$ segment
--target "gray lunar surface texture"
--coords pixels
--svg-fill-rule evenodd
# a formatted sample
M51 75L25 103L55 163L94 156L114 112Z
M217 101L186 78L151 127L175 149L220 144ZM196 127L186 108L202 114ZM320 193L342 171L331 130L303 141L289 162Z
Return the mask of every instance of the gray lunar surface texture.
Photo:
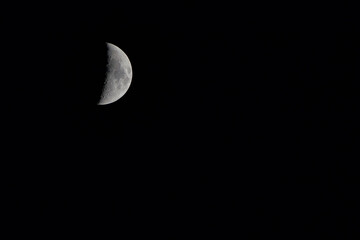
M104 105L112 103L116 101L122 97L126 93L129 88L132 78L132 67L128 57L121 49L111 43L107 43L107 54L108 58L107 67L107 71L106 76L101 95L98 105Z

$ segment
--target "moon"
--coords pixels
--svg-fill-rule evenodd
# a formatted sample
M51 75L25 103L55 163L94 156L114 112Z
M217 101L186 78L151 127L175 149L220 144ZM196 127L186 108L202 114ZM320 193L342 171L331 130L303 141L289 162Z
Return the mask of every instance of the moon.
M102 89L100 99L97 105L106 105L114 102L120 99L126 93L129 88L132 78L132 67L129 59L125 53L118 47L110 43L106 43L107 49L107 59L106 74L104 83Z

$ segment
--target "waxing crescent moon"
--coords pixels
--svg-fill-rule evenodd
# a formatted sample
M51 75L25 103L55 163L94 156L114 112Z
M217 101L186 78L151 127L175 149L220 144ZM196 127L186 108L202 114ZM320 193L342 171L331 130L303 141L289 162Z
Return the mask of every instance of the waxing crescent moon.
M102 90L100 99L97 105L104 105L112 103L116 101L122 97L126 93L129 88L132 78L132 67L128 57L121 49L114 45L110 43L106 43L107 49L107 60L106 75Z

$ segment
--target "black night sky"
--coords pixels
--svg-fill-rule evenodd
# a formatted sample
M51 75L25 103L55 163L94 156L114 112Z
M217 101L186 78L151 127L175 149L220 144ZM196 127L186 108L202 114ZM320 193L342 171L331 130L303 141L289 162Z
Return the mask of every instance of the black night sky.
M308 8L288 5L283 12L273 4L257 6L243 5L176 3L123 3L119 1L111 4L87 4L80 6L41 5L11 6L0 17L1 43L3 154L2 159L7 202L4 208L12 213L9 222L54 219L64 228L104 225L126 239L125 234L149 236L170 230L169 238L180 236L191 230L209 233L225 226L260 237L272 233L286 236L290 239L316 232L318 240L325 234L352 234L355 220L353 216L358 158L355 153L359 140L359 89L360 37L354 14L331 5ZM96 102L104 72L104 42L110 42L123 50L132 62L133 78L128 92L116 103L97 107Z

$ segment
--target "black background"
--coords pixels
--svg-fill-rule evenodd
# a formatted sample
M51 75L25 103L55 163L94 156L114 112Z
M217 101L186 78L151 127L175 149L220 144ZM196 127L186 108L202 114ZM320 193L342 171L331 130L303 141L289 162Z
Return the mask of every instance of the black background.
M229 5L225 3L125 3L118 1L113 3L73 5L35 4L7 7L1 16L2 96L4 187L9 204L4 206L15 220L33 222L38 219L56 227L77 229L104 225L122 236L128 233L150 235L170 230L170 236L178 236L194 228L208 234L221 227L251 233L254 237L272 232L292 238L308 234L350 236L355 228L356 177L358 172L356 151L359 134L359 36L353 7L328 4L324 6L303 6L292 4ZM104 42L114 43L128 55L133 67L133 79L130 89L118 102L104 106L96 106L97 87L104 74Z

